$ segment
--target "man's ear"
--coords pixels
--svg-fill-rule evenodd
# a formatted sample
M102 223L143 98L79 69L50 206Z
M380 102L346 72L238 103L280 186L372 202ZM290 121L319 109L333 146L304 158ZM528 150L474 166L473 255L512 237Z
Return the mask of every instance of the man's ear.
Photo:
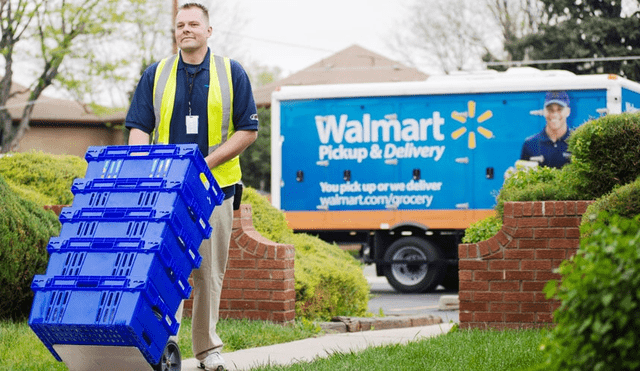
M564 110L564 115L565 117L569 117L571 112L571 109L569 107L565 107Z

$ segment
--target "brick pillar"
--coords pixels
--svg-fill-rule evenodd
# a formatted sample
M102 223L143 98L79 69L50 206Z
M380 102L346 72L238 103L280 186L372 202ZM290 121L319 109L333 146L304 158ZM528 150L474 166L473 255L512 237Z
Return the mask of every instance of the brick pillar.
M560 275L554 272L561 262L575 254L579 245L579 227L582 215L591 201L543 201L539 202L507 202L504 206L503 227L496 235L485 241L473 244L459 244L460 310L460 328L532 328L552 325L552 313L559 305L558 301L547 300L543 291L545 284L551 279L561 279Z
M220 307L220 318L264 320L280 323L292 322L295 318L295 294L294 261L295 252L293 246L275 243L260 235L253 227L251 205L243 204L234 214L233 228L227 270L224 281ZM192 299L187 299L185 303L184 316L191 316L192 304Z

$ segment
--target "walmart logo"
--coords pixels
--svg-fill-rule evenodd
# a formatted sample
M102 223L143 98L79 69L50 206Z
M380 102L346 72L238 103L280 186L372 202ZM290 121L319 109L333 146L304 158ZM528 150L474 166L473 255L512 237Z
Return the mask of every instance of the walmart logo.
M467 106L467 112L461 112L453 111L451 114L451 118L459 122L464 125L467 125L467 121L474 118L477 124L476 130L479 134L488 139L493 138L493 132L478 124L483 123L490 119L493 115L492 111L487 110L475 119L476 113L476 101L468 101ZM451 135L454 140L458 140L465 134L468 132L468 149L475 149L477 145L476 140L476 132L467 128L466 126L462 126L462 127L454 131Z

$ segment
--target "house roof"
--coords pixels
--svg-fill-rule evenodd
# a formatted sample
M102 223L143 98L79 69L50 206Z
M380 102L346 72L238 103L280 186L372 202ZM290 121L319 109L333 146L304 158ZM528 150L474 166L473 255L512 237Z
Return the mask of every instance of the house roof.
M42 94L36 101L31 117L31 123L48 123L71 124L99 124L107 122L116 123L120 123L125 121L126 112L119 112L103 116L99 116L93 113L90 108L76 101L51 97ZM18 92L16 95L9 99L6 105L11 116L15 120L20 120L24 109L28 101L29 92L27 88L17 83L13 82L11 89L11 93Z
M287 85L312 85L358 83L381 82L418 81L426 80L429 76L416 69L406 66L357 45L353 45L281 80L259 87L253 91L257 106L271 106L271 93L279 87Z

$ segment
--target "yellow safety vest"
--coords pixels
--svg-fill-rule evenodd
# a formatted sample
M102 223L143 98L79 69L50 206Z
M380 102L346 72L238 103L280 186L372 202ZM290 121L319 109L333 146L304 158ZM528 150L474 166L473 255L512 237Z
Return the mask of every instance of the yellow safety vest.
M207 105L208 117L208 132L209 154L231 137L235 131L232 123L233 111L233 88L231 74L230 59L210 54L210 80ZM155 74L153 93L153 103L156 121L153 143L165 144L169 142L169 131L175 101L177 69L179 59L177 53L160 61ZM221 187L229 186L238 183L241 179L241 171L238 155L232 159L210 170Z

